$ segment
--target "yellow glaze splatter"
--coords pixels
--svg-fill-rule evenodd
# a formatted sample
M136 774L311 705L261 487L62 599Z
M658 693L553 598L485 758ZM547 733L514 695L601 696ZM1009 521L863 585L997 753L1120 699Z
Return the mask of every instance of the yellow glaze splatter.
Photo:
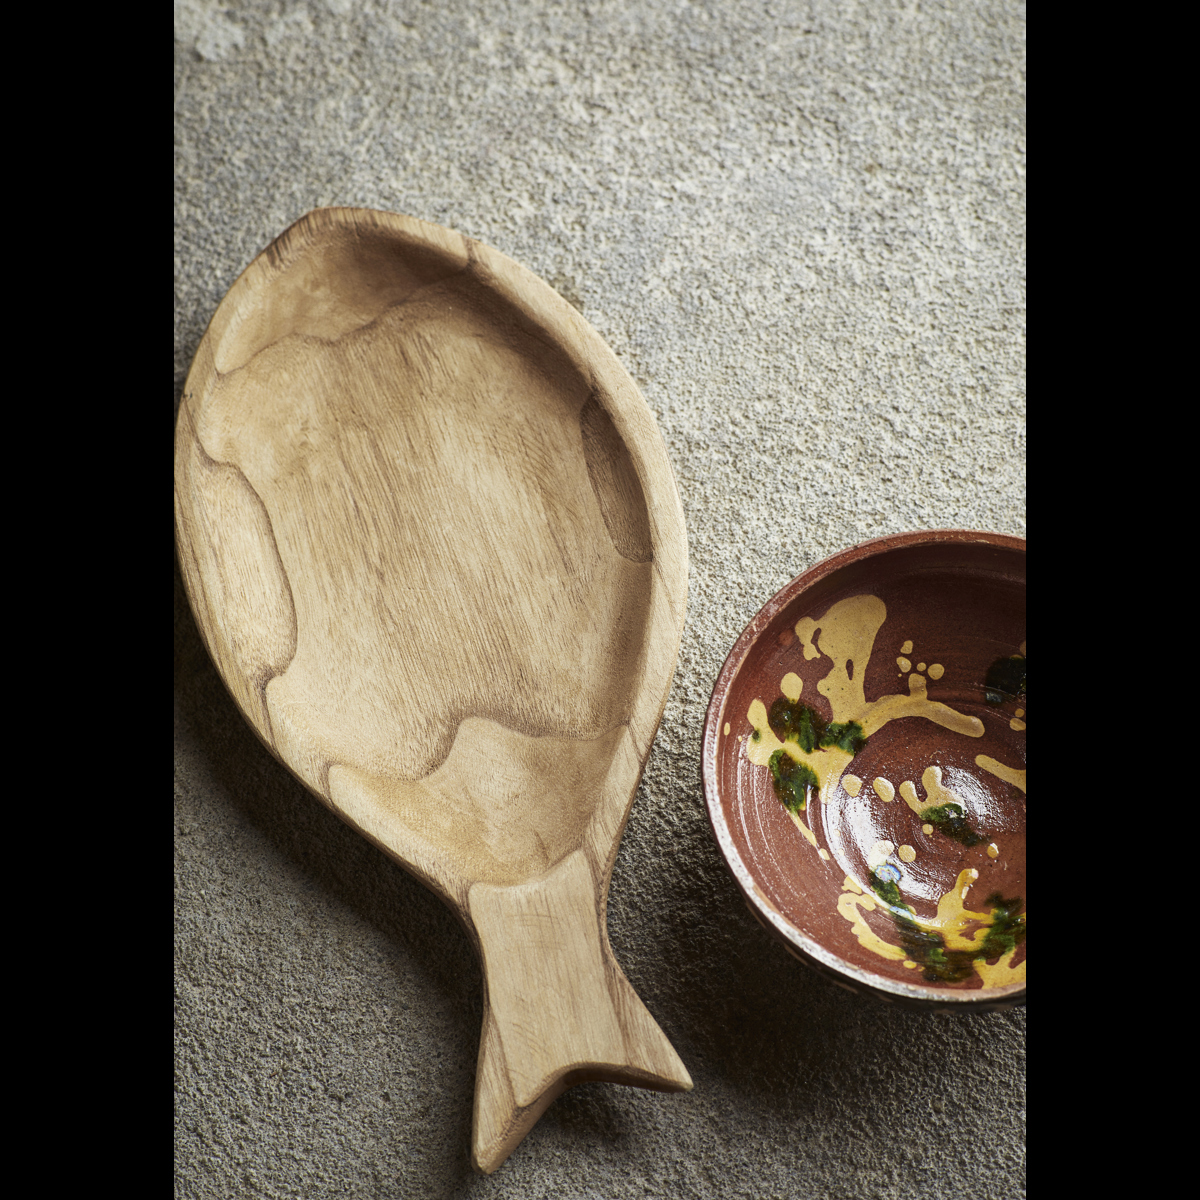
M936 917L923 919L909 910L912 921L923 930L940 934L949 950L976 951L979 947L977 940L991 925L991 914L971 911L966 906L966 895L979 876L978 871L968 868L960 872L954 886L940 898ZM852 932L863 947L889 960L909 962L901 948L875 935L867 926L862 913L876 911L878 905L872 897L865 894L855 880L846 875L837 904L839 915L852 924ZM1026 980L1026 959L1016 968L1011 965L1016 953L1015 948L989 967L985 960L976 960L974 967L985 987L1000 987Z
M912 811L919 814L929 807L938 806L948 803L956 803L966 811L967 804L942 783L942 769L937 766L930 766L924 771L921 782L928 798L922 801L918 798L915 786L911 781L905 781L900 788L900 794ZM932 830L932 826L923 827L927 833Z
M885 862L895 850L895 844L886 840L880 840L873 845L867 856L867 864L870 869L874 870Z
M794 627L808 660L823 654L832 660L832 668L817 684L817 690L829 700L834 723L859 722L867 738L894 719L917 715L965 736L980 737L985 733L982 721L927 698L925 677L914 673L909 676L909 695L889 694L869 703L865 699L863 682L878 632L888 614L884 602L875 596L861 595L837 602L820 619L802 618ZM758 765L766 765L771 753L781 745L766 725L766 706L757 700L751 705L751 722L760 733L767 731L757 745L763 746L768 734L775 743L770 750ZM805 761L825 781L810 755L796 761ZM761 712L761 720L755 720L755 710ZM831 749L813 753L840 753ZM822 786L822 800L828 797Z
M891 720L919 715L953 732L970 737L984 736L983 721L928 698L924 662L911 672L912 640L905 641L896 660L901 673L908 673L908 694L889 694L867 703L863 683L878 632L887 617L886 605L877 596L861 595L837 602L820 619L802 618L794 627L806 661L825 655L833 664L815 687L829 701L834 723L858 722L868 738ZM764 768L780 749L815 772L821 801L827 804L840 781L850 796L859 796L863 780L845 772L854 755L830 746L805 753L795 741L781 742L769 727L767 705L755 698L747 714L755 733L744 740L749 761ZM948 949L975 950L979 933L990 925L990 915L966 908L966 895L979 873L970 867L960 873L954 887L940 898L935 918L911 917L919 927L941 935ZM863 913L876 911L878 902L847 874L837 904L838 913L851 924L853 934L865 949L911 969L917 966L901 948L882 939L867 926ZM899 793L913 812L947 803L964 804L943 784L941 768L930 765L920 779L927 798L921 801L912 780L901 783ZM974 967L987 988L1025 980L1025 964L1012 968L1013 951L991 967L980 959ZM882 841L873 846L867 861L872 870L894 853L906 864L916 860L915 848ZM992 774L1025 790L1026 774L981 754L974 761ZM793 703L800 698L804 681L790 671L782 678L779 691ZM799 815L789 813L796 827L826 862L830 852L817 846L816 836ZM897 790L881 776L871 783L877 797L889 803ZM932 663L927 674L935 680L944 676L944 664ZM1012 728L1024 728L1023 711L1013 721ZM987 851L994 859L1000 851L993 842ZM933 834L933 825L924 823L923 834Z
M1010 722L1010 728L1015 731L1021 731L1027 728L1026 722L1017 718L1013 718Z
M729 735L731 727L727 721L724 725L724 733L727 737Z
M767 766L772 754L783 746L769 726L766 707L761 700L755 699L751 704L747 714L754 731L746 742L746 751L748 759L757 766Z

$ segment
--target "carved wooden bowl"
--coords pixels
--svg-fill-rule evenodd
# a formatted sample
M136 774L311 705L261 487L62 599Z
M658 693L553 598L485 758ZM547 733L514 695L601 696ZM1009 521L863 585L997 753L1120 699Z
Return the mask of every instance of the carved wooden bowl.
M859 545L812 567L771 598L739 638L720 672L706 718L702 769L709 815L719 846L752 911L789 951L850 989L920 1007L983 1010L1026 1002L1026 548L1024 540L995 534L952 530L895 535Z

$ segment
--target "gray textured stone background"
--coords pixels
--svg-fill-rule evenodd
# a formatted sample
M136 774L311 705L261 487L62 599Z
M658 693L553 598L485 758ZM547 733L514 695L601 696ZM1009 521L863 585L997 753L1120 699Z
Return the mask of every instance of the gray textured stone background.
M445 224L493 245L539 273L582 309L636 378L660 420L687 517L691 556L690 609L676 681L615 868L609 922L617 958L693 1073L695 1092L671 1097L596 1083L566 1093L495 1177L472 1176L467 1147L481 1008L480 971L463 933L439 902L308 796L250 735L209 664L176 581L177 1193L179 1197L645 1197L1011 1197L1024 1195L1024 1011L957 1019L909 1013L844 992L788 958L749 917L717 852L703 809L698 753L705 705L724 655L751 615L786 581L827 554L883 532L962 525L1024 535L1023 270L1023 8L1009 3L721 3L282 0L230 4L176 0L175 398L207 321L235 276L276 234L309 209L333 203L385 208Z

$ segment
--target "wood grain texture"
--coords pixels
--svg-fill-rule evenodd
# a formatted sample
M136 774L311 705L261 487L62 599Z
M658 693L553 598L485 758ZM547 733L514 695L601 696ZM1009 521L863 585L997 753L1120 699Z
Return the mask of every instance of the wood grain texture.
M331 208L303 217L252 263L223 300L195 357L177 424L175 473L177 550L198 627L238 706L268 748L321 800L440 894L461 918L482 954L487 992L475 1100L474 1163L486 1172L500 1165L556 1095L575 1082L601 1079L672 1091L691 1087L690 1076L616 965L606 935L606 891L621 834L665 701L677 657L686 596L686 536L673 476L655 420L629 377L593 329L542 281L498 252L437 226L390 214Z

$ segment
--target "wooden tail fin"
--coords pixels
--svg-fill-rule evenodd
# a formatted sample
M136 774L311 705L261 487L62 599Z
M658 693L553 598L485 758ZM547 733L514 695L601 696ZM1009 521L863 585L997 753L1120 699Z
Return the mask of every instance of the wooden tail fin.
M515 887L475 884L470 891L470 913L482 943L487 994L474 1102L473 1162L477 1169L489 1174L501 1165L554 1099L574 1083L601 1080L665 1091L688 1091L693 1084L686 1068L625 977L609 950L597 902L600 890L584 853L575 851L542 879Z

